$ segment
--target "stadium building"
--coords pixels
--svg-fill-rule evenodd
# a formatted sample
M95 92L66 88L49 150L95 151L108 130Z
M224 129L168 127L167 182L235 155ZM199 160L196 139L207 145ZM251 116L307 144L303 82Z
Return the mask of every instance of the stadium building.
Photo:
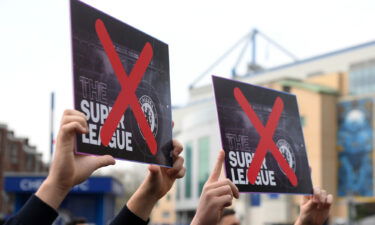
M322 187L334 195L335 202L331 212L330 223L335 224L341 224L346 223L350 220L359 220L372 213L366 205L374 203L373 164L374 159L373 148L373 117L374 113L373 104L375 93L375 41L359 45L267 69L259 69L249 71L246 75L231 77L234 79L295 94L297 98L310 166L312 170L312 185ZM194 215L203 186L215 162L218 150L222 148L213 91L211 84L198 87L192 87L189 92L189 100L186 106L173 109L173 118L175 122L174 136L184 144L185 165L187 169L185 178L177 183L175 208L177 213L176 224L189 224ZM240 200L235 201L234 207L243 224L293 224L299 212L299 197L279 194L241 194Z

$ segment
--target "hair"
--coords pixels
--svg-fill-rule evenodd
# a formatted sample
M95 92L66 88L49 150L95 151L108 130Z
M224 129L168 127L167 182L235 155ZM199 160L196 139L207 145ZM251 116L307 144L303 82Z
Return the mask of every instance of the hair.
M85 218L74 218L69 222L65 224L68 225L73 225L85 223L87 222Z
M235 215L235 210L233 209L227 208L223 210L221 218L225 217L226 216Z

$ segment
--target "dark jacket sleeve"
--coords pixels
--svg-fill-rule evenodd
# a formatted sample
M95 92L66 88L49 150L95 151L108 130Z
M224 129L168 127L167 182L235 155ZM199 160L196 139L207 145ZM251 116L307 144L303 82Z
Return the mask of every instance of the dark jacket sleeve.
M14 215L9 218L3 225L51 225L56 218L57 218L58 214L55 210L41 200L36 196L32 195L22 208Z
M136 215L128 209L126 205L125 205L118 215L115 218L111 223L110 225L127 225L125 224L134 225L147 225L149 221L150 220L145 221Z

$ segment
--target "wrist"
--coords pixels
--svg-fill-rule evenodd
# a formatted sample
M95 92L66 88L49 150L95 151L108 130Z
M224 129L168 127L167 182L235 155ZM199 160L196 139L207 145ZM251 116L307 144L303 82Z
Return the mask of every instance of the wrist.
M129 200L126 205L130 211L142 219L142 220L147 221L149 218L151 214L153 208L159 199L152 192L149 188L145 187L144 182L137 190Z
M58 185L47 177L47 178L41 185L38 189L35 195L39 198L44 202L56 210L57 210L61 203L69 192L71 190L68 188L63 188Z
M153 188L150 184L150 182L144 181L137 190L136 193L141 197L144 199L148 199L147 202L149 202L153 204L156 204L159 199L161 198L160 195L157 190L156 191L154 186Z
M298 216L294 224L295 225L303 225L301 222L300 216Z
M201 225L202 224L200 220L198 219L197 218L197 214L193 217L192 221L190 225Z

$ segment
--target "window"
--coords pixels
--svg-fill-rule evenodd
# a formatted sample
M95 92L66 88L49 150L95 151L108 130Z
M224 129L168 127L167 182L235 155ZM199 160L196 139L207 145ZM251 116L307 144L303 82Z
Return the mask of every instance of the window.
M10 159L11 163L16 164L18 160L18 151L17 144L15 143L10 143L9 147L9 151Z
M203 187L205 183L209 176L209 155L210 151L209 146L209 137L203 137L198 140L199 160L199 172L198 176L199 182L199 195L201 194Z
M269 197L269 199L278 199L279 198L279 194L276 193L272 193L268 195Z
M282 90L285 92L286 92L290 93L291 89L291 87L289 86L282 86Z
M3 152L3 147L2 149L3 144L2 146L3 140L3 136L1 130L0 131L0 154L2 150Z
M170 212L168 211L163 211L162 216L164 218L169 218L170 216Z
M26 167L28 171L29 169L29 171L33 169L33 163L34 159L33 155L28 155L27 158Z
M187 142L185 150L186 158L185 156L186 161L186 165L185 186L185 198L191 198L192 192L191 188L192 186L192 144Z
M256 207L261 205L261 196L260 194L252 193L250 195L249 193L250 201L250 206Z
M179 179L177 182L176 180L177 185L176 198L178 200L180 200L181 186L180 187L181 184Z
M351 94L366 94L370 93L375 92L375 61L373 58L373 60L361 62L356 64L351 65L349 73L349 90Z
M305 116L300 116L301 126L304 127L305 127L306 123L306 119Z

